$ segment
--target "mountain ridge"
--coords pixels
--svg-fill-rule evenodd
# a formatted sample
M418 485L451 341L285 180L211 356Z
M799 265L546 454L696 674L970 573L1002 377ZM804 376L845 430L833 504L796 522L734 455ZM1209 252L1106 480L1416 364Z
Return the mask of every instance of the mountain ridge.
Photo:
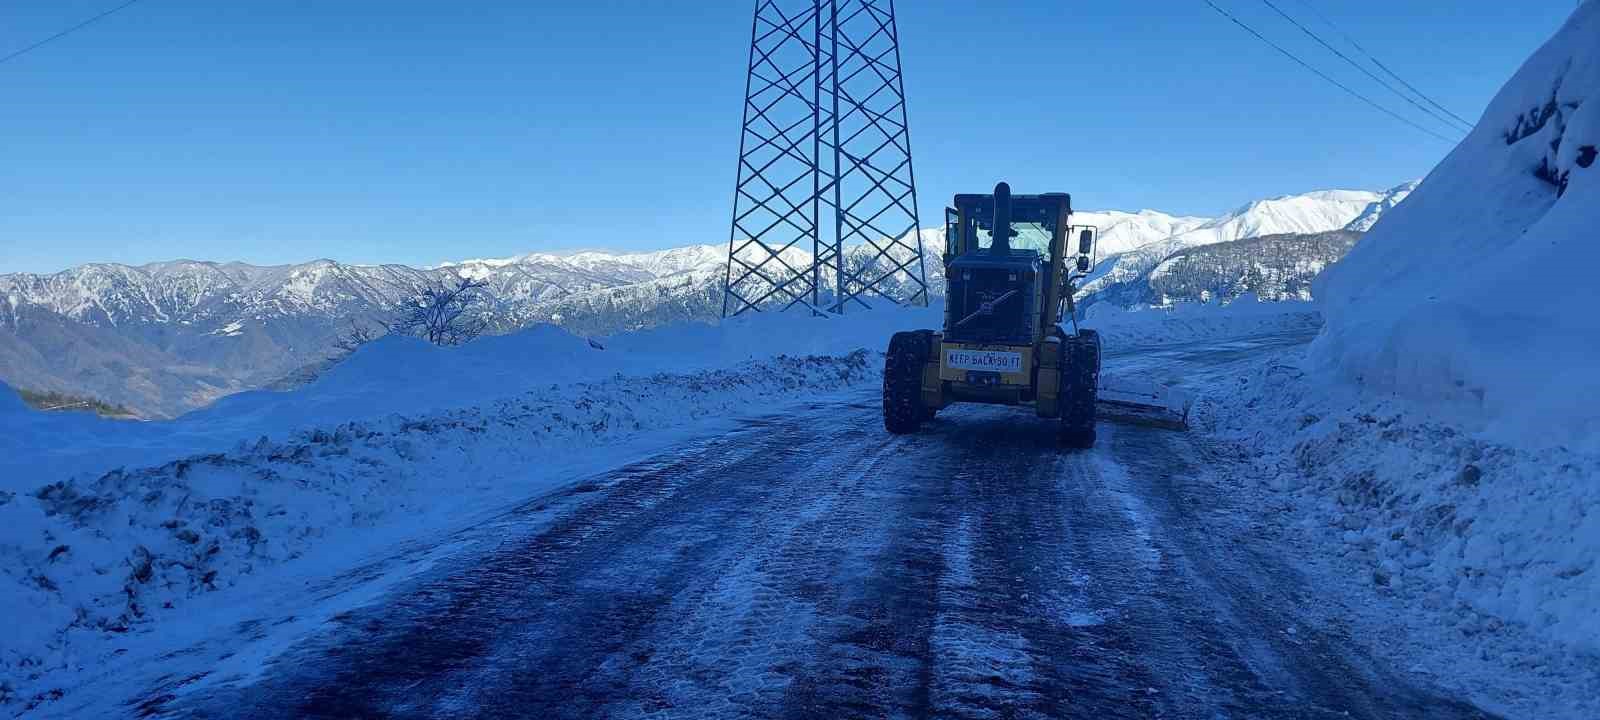
M698 244L653 251L585 250L454 261L424 268L398 264L350 264L324 258L296 264L258 265L243 262L181 259L140 264L90 263L48 274L0 273L0 380L33 390L88 394L156 416L171 416L237 390L271 385L300 368L317 365L335 353L334 342L354 324L372 324L427 286L465 276L483 282L492 332L506 332L538 323L555 323L579 334L597 336L682 321L713 321L720 316L726 245ZM1368 223L1405 196L1391 191L1325 190L1253 201L1214 219L1153 211L1079 211L1072 221L1099 226L1099 267L1086 288L1085 306L1100 298L1146 298L1150 293L1113 290L1132 284L1178 250L1265 234L1339 230L1362 217ZM920 230L928 286L936 298L942 291L943 227ZM890 293L908 294L915 285L905 273L896 273L883 281ZM795 268L810 264L810 253L794 249L785 256ZM859 248L847 252L847 262L867 265L869 256ZM87 345L98 349L71 359L69 349Z

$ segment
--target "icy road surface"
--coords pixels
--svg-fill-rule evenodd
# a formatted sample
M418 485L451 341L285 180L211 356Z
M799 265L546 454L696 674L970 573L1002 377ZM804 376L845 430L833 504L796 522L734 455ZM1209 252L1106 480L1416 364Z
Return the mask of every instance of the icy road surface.
M882 430L875 393L861 393L805 410L751 420L735 430L578 483L468 533L465 547L368 607L346 612L292 645L252 678L191 677L145 696L134 712L171 717L694 717L1479 718L1489 716L1382 664L1329 624L1305 620L1320 601L1317 586L1252 530L1252 507L1242 507L1202 436L1102 424L1100 445L1088 453L1057 450L1050 425L1016 409L953 406L915 436L891 437ZM1264 346L1305 339L1278 337L1167 351L1127 362L1195 378Z

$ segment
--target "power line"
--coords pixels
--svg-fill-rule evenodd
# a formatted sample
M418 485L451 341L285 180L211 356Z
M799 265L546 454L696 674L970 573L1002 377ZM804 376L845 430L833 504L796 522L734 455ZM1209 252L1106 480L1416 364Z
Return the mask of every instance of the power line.
M1262 0L1268 7L1334 54L1414 107L1454 130L1461 131L1452 121L1425 107L1349 57L1285 12L1270 0ZM1466 130L1472 129L1469 122Z
M1382 112L1416 129L1444 142L1451 143L1457 142L1392 111L1347 86L1312 66L1282 47L1273 42L1210 0L1202 0L1211 8L1291 60L1354 97Z
M1348 33L1338 26L1321 12L1308 0L1301 0L1301 4L1305 6L1324 23L1337 32L1352 46L1361 53L1378 68L1410 90L1427 103L1442 112L1470 128L1475 124L1452 112L1412 85L1389 68L1368 51Z
M112 8L37 42L0 58L0 64L13 60L44 45L73 33L138 2L140 0L128 0L122 4Z

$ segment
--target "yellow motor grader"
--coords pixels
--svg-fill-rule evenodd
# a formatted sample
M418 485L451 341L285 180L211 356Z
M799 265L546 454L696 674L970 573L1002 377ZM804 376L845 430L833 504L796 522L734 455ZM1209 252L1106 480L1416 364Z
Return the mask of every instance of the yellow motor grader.
M1094 231L1083 229L1069 249L1071 199L1068 194L1013 195L1003 181L989 194L957 194L947 213L944 263L947 288L943 329L895 333L889 342L883 378L883 414L886 430L898 434L915 432L923 422L954 402L1031 406L1040 418L1058 419L1061 444L1083 449L1094 445L1096 414L1183 428L1186 418L1163 406L1140 402L1137 397L1123 392L1115 399L1099 399L1102 346L1096 331L1077 327L1073 303L1074 283L1088 273L1092 265ZM1062 321L1071 320L1071 331Z

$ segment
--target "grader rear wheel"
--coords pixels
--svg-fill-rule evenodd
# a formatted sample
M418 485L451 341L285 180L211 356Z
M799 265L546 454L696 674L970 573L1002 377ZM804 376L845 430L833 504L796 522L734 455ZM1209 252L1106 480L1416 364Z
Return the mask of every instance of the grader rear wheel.
M883 379L883 417L886 430L894 434L909 434L918 430L923 419L933 415L922 407L920 395L923 368L932 350L932 333L928 331L899 332L892 336L886 355Z
M1095 417L1100 364L1100 339L1093 330L1082 330L1077 336L1069 339L1064 348L1066 355L1062 370L1062 408L1058 438L1061 444L1067 447L1083 449L1092 447L1096 440Z

